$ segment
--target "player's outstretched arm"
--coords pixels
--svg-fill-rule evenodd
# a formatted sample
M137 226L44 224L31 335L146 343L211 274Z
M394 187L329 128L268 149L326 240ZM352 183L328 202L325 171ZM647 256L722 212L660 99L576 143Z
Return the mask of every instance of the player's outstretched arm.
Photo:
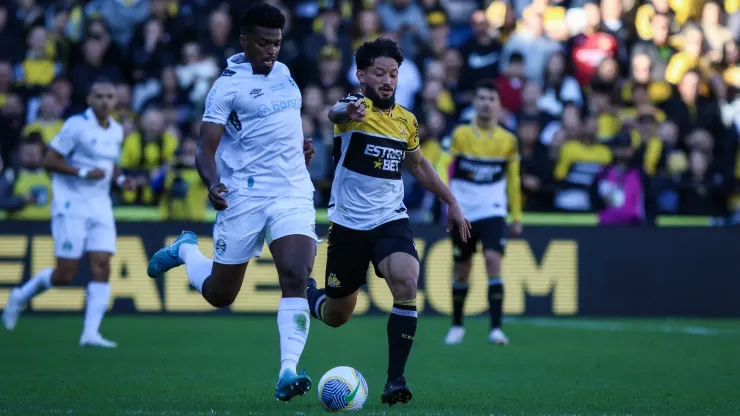
M223 196L228 190L221 182L217 172L216 159L216 154L224 129L224 125L210 122L203 122L201 126L200 136L201 140L196 153L196 168L203 182L209 190L209 199L216 210L222 210L228 207L228 203Z
M421 185L432 192L449 206L448 215L448 232L453 227L457 228L464 242L470 237L470 225L469 220L465 219L455 197L449 189L440 178L431 162L424 157L419 147L413 151L407 152L405 163L406 168Z
M336 124L344 124L350 121L360 122L364 121L366 109L364 104L361 103L362 96L357 94L351 94L336 103L330 110L328 116L329 120Z

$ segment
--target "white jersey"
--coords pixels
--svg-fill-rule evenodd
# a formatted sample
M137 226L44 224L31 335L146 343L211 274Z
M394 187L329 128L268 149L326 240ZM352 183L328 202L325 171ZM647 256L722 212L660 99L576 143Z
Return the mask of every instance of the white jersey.
M305 162L303 151L303 135L301 113L302 100L300 90L291 77L289 70L284 64L277 61L268 76L255 74L242 53L233 56L227 60L227 67L213 86L207 98L203 121L225 126L216 156L220 179L231 191L244 195L272 197L285 196L312 197L314 189Z
M49 146L64 156L67 163L74 168L99 169L105 170L105 178L94 180L56 173L52 173L52 215L67 215L85 217L108 218L113 216L110 189L115 166L119 159L124 135L123 127L110 116L108 128L103 128L98 122L92 109L88 108L84 113L70 117L64 124Z

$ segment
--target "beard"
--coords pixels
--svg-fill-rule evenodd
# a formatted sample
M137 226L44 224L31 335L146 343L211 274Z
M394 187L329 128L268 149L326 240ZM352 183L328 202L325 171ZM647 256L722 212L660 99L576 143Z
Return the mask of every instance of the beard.
M375 90L371 88L367 88L365 92L365 96L373 102L373 106L381 109L388 110L392 108L395 104L395 91L390 97L384 98L379 95Z

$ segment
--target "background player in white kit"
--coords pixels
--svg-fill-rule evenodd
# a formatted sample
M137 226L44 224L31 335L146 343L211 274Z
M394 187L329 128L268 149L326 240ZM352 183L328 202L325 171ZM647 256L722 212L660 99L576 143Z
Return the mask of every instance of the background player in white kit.
M8 331L13 329L24 306L33 297L54 286L68 286L77 273L81 257L87 252L93 280L88 284L84 327L80 342L82 346L116 347L116 343L105 339L99 334L99 327L108 305L110 294L110 259L116 250L116 230L110 194L111 181L115 180L118 185L127 189L136 189L135 181L124 176L117 164L124 135L123 127L109 115L115 106L115 86L110 82L102 79L94 82L88 96L89 107L84 113L70 117L52 142L44 160L44 167L52 173L52 210L51 227L57 264L55 269L49 268L41 271L20 288L12 290L3 314L3 322Z
M281 357L281 367L275 393L276 400L287 401L310 390L311 380L305 373L297 374L296 367L307 340L310 318L306 294L306 282L313 266L318 239L315 232L314 189L306 166L313 152L310 142L304 141L301 116L301 93L285 65L277 61L285 18L278 9L266 4L261 4L248 9L242 18L240 42L245 52L228 58L227 67L208 95L197 156L197 170L209 190L209 199L218 213L213 235L214 245L213 261L207 258L198 250L196 234L186 231L171 244L157 252L149 262L148 273L150 277L157 277L184 263L191 284L215 307L226 307L232 304L240 290L249 260L260 255L266 239L277 268L282 295L278 310Z

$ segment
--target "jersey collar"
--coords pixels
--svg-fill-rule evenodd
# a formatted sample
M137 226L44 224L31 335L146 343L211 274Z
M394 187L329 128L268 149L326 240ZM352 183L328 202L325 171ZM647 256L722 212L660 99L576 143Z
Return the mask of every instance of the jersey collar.
M99 123L92 108L88 107L85 111L84 114L85 118L94 122L100 126L102 128L104 127L103 126L99 124ZM113 120L114 120L112 116L108 116L109 125L109 129L112 124Z
M245 60L245 53L239 53L232 56L227 59L227 67L233 70L237 70L243 71L250 75L254 74L253 73L251 64Z

